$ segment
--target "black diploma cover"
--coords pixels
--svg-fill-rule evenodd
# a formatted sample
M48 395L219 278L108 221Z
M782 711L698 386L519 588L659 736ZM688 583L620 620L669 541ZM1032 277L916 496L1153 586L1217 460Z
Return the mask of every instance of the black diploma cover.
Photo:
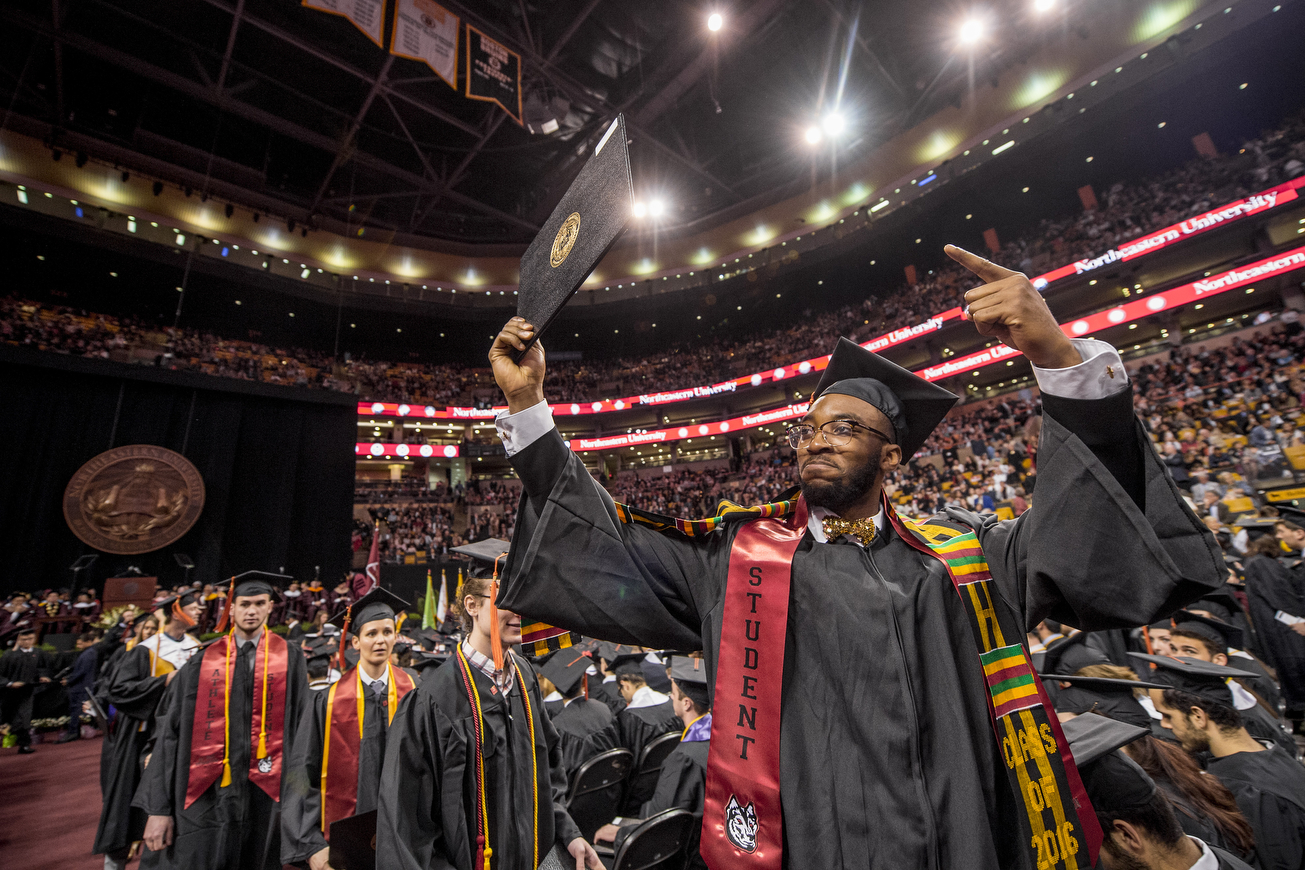
M563 308L625 229L633 208L633 191L624 116L618 115L595 148L595 152L584 166L522 258L520 268L518 314L535 327L534 338L515 358L519 363L531 346L548 328Z

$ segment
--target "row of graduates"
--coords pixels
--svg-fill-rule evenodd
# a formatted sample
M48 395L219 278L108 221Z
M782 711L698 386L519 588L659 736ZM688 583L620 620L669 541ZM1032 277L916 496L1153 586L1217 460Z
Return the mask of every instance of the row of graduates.
M592 658L564 649L536 669L509 648L520 641L520 617L493 607L491 580L467 580L459 594L466 640L449 656L423 655L421 674L390 663L402 601L377 588L338 618L358 663L319 692L310 688L304 652L266 627L278 593L261 578L234 584L226 634L204 646L187 633L204 605L194 594L172 599L163 631L128 642L111 661L102 695L113 713L100 773L104 805L94 851L106 855L106 868L124 866L134 841L143 839L142 867L233 868L294 866L328 867L333 823L342 832L341 855L374 837L377 867L536 867L555 847L567 866L603 866L562 804L569 771L615 744L637 750L663 733L683 733L684 739L663 765L663 778L639 809L649 813L678 806L701 813L710 718L706 710L706 678L700 660L685 659L673 683L662 665L650 671L671 689L659 694L645 683L645 654L604 644L597 657L607 681L592 680L595 700L585 698ZM619 840L633 820L603 827L607 837Z
M1191 848L1171 834L1177 831L1197 840L1223 868L1257 867L1263 870L1302 870L1305 866L1305 768L1281 710L1274 671L1242 648L1243 632L1226 619L1229 597L1215 594L1135 634L1152 652L1125 651L1120 662L1108 632L1076 632L1043 622L1029 640L1043 683L1062 723L1087 713L1102 716L1142 729L1122 751L1133 772L1124 778L1132 782L1133 820L1128 836L1112 837L1113 816L1102 808L1120 804L1118 794L1093 794L1086 762L1075 747L1073 752L1106 835L1103 848L1111 867L1194 866L1178 860L1178 853ZM1149 825L1152 834L1163 828L1164 835L1144 846L1136 831ZM1159 823L1172 814L1176 829ZM1136 784L1140 778L1153 785L1149 791Z

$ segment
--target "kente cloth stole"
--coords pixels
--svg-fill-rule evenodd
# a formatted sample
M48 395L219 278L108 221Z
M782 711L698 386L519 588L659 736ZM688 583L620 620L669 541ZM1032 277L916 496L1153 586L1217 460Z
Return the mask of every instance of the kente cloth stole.
M990 718L1011 791L1024 812L1021 818L1022 842L1027 843L1031 865L1041 870L1088 868L1095 866L1103 836L1058 719L1020 639L1024 636L1017 619L994 593L989 567L974 529L938 516L919 524L898 516L885 498L886 514L906 544L942 562L965 608L986 683Z
M238 664L235 635L230 633L207 646L201 660L191 739L191 754L185 805L187 809L216 781L224 788L231 783L229 731L230 693L234 669ZM274 801L279 802L283 751L288 660L288 644L279 636L264 628L254 654L250 739L249 781L259 787Z
M365 707L369 690L363 686L360 670L355 665L329 688L320 779L321 830L329 841L329 823L355 815L357 806L358 771L361 742L365 720ZM387 695L387 726L392 723L399 701L416 686L409 674L387 663L386 689Z

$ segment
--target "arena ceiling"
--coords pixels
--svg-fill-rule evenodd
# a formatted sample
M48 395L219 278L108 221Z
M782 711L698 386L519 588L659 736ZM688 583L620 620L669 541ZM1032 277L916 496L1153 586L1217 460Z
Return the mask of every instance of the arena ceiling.
M584 147L616 112L625 112L630 126L637 184L663 192L669 207L667 229L702 227L755 210L802 191L834 168L813 161L801 132L822 114L841 108L853 117L841 160L865 154L948 105L959 106L965 91L1022 61L1049 34L1087 33L1092 3L1059 0L1043 15L1030 0L988 3L985 14L1003 22L1002 33L973 54L957 55L956 29L970 7L947 0L765 0L706 2L619 0L440 0L454 14L521 55L526 120L556 119L556 132L533 134L491 103L468 100L422 64L381 50L346 19L284 0L13 0L0 9L0 89L11 122L17 116L49 124L51 144L74 132L148 160L169 163L246 189L263 203L281 202L280 213L448 241L520 243L529 241L587 155ZM705 27L711 11L725 19L719 33Z

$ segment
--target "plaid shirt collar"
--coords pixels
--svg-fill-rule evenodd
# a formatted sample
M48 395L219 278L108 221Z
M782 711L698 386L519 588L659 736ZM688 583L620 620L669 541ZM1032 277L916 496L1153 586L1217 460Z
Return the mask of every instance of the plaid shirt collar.
M482 655L472 647L468 641L464 641L461 648L469 663L490 679L501 693L505 696L510 692L514 684L514 669L505 667L502 673L496 668L492 658Z

